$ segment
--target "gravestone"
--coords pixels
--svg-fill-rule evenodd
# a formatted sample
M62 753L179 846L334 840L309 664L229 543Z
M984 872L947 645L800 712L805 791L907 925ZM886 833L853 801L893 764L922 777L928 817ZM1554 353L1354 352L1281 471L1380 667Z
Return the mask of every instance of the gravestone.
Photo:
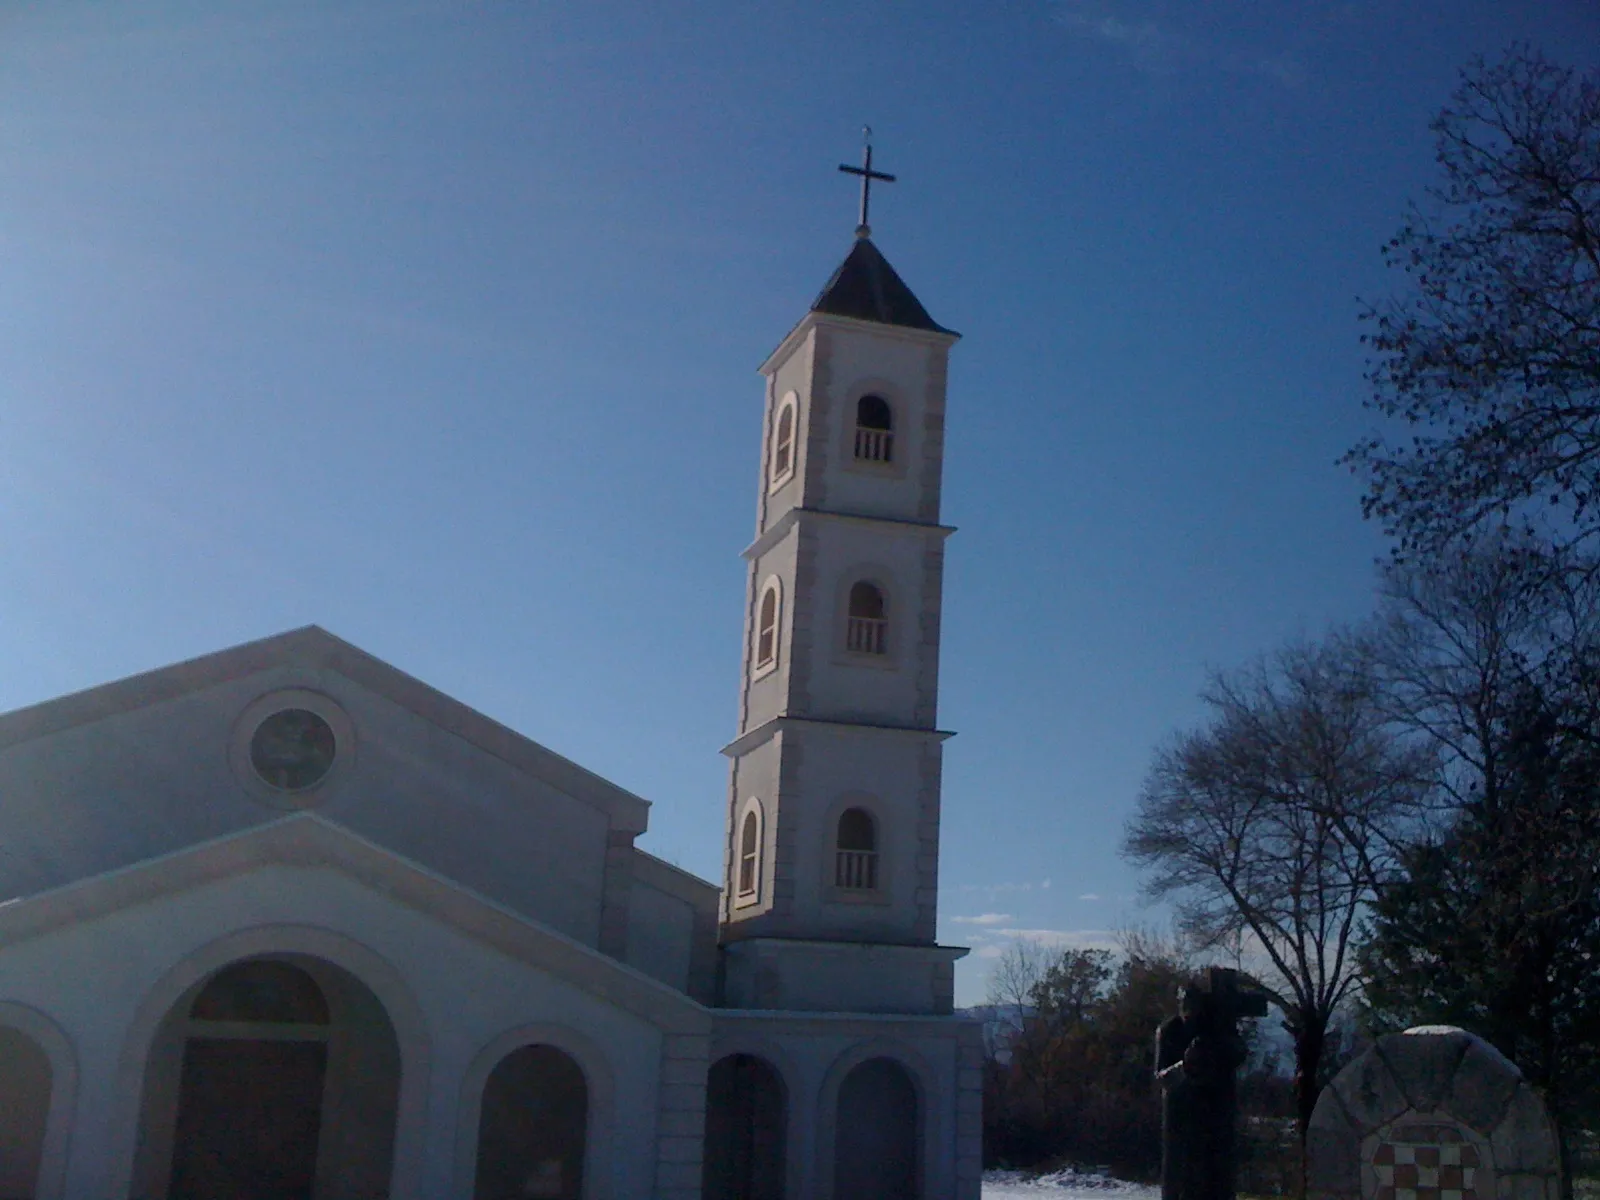
M1319 1097L1307 1135L1308 1200L1559 1200L1559 1157L1555 1131L1543 1103L1515 1066L1485 1040L1452 1026L1425 1026L1386 1036L1339 1072Z

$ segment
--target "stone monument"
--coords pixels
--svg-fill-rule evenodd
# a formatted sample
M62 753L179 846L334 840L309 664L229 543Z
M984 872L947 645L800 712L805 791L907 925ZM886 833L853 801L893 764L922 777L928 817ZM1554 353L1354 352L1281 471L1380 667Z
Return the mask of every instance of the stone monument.
M1384 1037L1340 1072L1318 1099L1307 1137L1308 1200L1560 1200L1559 1150L1555 1130L1542 1101L1514 1065L1483 1039L1452 1026L1422 1026Z
M1157 1033L1155 1070L1162 1094L1162 1200L1233 1200L1235 1172L1235 1073L1246 1057L1245 1043L1237 1031L1238 1019L1266 1015L1266 996L1240 989L1238 971L1212 967L1203 978L1179 989L1179 1015L1163 1023Z

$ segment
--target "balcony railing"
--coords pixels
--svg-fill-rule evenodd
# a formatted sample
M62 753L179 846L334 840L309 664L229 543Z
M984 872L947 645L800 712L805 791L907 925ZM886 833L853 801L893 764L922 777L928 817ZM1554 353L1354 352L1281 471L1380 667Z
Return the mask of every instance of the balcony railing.
M878 855L876 851L847 850L841 849L836 851L836 887L843 889L865 891L877 890L877 879Z
M892 461L893 431L859 426L855 432L854 454L855 460L888 463Z
M847 647L851 652L882 655L887 653L887 620L850 616L847 623Z

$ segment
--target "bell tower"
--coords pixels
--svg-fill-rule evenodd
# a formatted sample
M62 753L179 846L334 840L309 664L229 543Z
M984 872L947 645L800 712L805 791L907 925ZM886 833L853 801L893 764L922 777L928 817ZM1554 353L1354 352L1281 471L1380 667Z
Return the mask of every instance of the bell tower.
M958 335L936 323L873 243L866 222L866 190L874 178L868 150L864 168L842 168L863 176L862 218L853 247L806 314L761 367L767 386L755 539L747 549L747 610L737 737L723 750L731 759L726 877L721 910L725 1004L735 1007L922 1013L950 1012L953 962L966 951L935 944L942 733L936 723L944 543L952 530L940 522L947 358Z

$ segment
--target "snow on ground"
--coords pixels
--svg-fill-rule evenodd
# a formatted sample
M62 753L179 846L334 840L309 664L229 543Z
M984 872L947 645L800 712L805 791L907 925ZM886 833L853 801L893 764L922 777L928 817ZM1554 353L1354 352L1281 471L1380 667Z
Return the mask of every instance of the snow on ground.
M1014 1171L989 1171L984 1174L982 1189L982 1200L1159 1200L1160 1188L1118 1180L1105 1175L1068 1169L1044 1175L1032 1175Z

